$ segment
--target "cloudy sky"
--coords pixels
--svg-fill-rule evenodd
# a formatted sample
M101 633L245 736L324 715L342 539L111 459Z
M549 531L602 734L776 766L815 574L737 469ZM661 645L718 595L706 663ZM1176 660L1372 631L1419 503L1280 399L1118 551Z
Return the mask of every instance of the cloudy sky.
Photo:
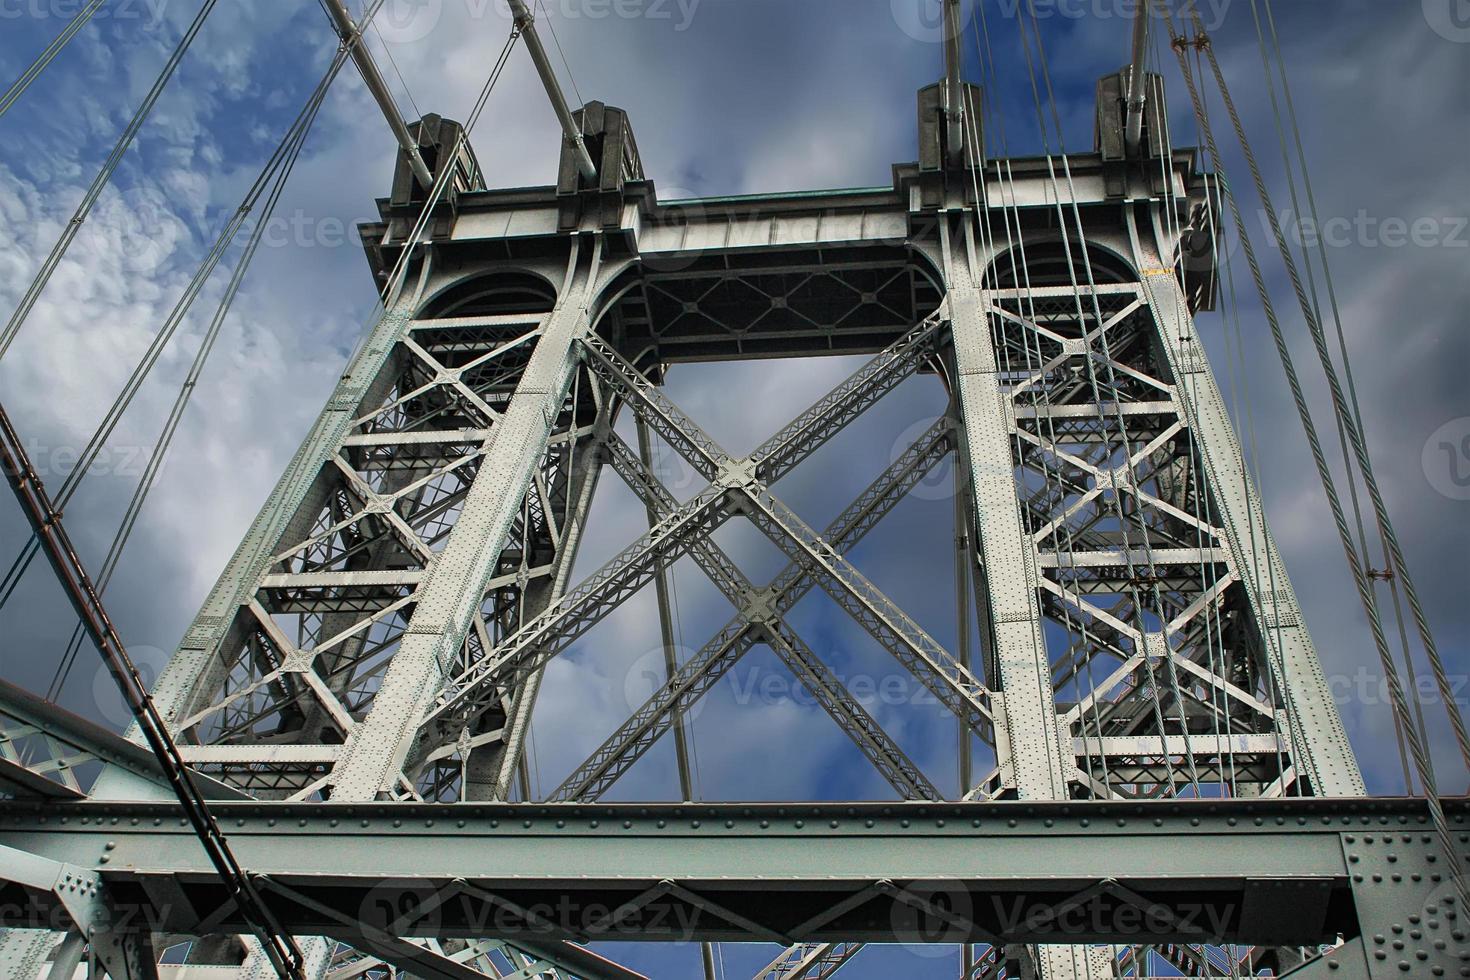
M1466 329L1470 131L1470 29L1462 1L1280 0L1274 5L1378 470L1450 671L1463 681L1470 657L1464 556L1470 552L1470 335ZM927 0L543 0L571 69L565 88L627 109L661 199L890 183L890 164L914 158L914 92L942 73ZM109 594L109 607L139 661L162 662L325 398L372 310L374 295L353 227L388 189L393 146L376 108L349 69L332 91ZM336 39L315 3L220 3L0 369L0 392L43 476L56 485L330 58ZM0 312L7 317L198 4L192 0L112 0L0 124ZM1258 465L1271 519L1373 791L1402 790L1371 643L1274 357L1237 262ZM769 653L757 650L693 721L700 793L709 798L881 798L888 791L817 707L751 693L760 678L785 676ZM547 792L648 692L641 672L657 663L657 630L645 596L627 605L553 666L533 743L536 781ZM405 111L464 117L510 27L501 0L389 0L372 43ZM685 368L671 373L668 392L732 451L748 450L857 365L851 360ZM944 644L956 639L949 567L951 505L942 476L909 498L851 557ZM224 285L216 275L67 514L70 531L95 568ZM783 497L820 527L944 406L936 383L916 378L781 485ZM1090 149L1093 83L1126 61L1131 0L1034 0L1068 150ZM552 181L559 134L524 50L517 50L472 139L492 187ZM1289 205L1262 67L1251 0L1209 0L1200 7L1281 209ZM7 678L43 691L74 624L41 563L0 615L0 668ZM1010 154L1043 150L1013 0L986 0L984 13L995 61L991 96L1004 117ZM0 0L0 85L17 76L74 11L70 0ZM823 596L801 604L792 620L844 677L892 671ZM954 727L938 712L878 705L872 709L942 788L954 787ZM588 572L638 533L642 511L610 475L579 568ZM728 616L728 606L686 561L675 574L680 643L693 650ZM67 706L116 726L125 719L87 650L62 694ZM619 798L672 794L671 751L663 745L619 786ZM780 569L775 549L734 524L719 538L759 582ZM1261 249L1304 375L1315 362L1274 254ZM1172 56L1162 47L1174 138L1188 146L1198 137ZM1264 242L1258 211L1217 110L1217 127L1256 242ZM1435 703L1428 706L1446 791L1465 790ZM17 507L0 501L0 568L25 538ZM1219 313L1200 322L1221 376L1227 361ZM758 964L764 950L725 950L731 977ZM913 953L873 950L860 961L871 972ZM1331 432L1324 387L1309 382L1324 433Z

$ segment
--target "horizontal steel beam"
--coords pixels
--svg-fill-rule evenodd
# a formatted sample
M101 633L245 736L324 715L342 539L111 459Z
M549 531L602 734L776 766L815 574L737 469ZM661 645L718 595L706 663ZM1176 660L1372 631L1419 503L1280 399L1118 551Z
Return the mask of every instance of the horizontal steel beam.
M91 760L157 787L160 792L172 792L155 756L148 749L9 682L0 679L0 784L5 784L6 791L18 794L73 796L81 790L68 786L60 776L64 768L85 769ZM246 795L201 773L191 774L206 797L242 799ZM51 758L44 758L30 748L23 758L17 748L31 734L41 734L50 740Z
M843 941L1109 943L1195 942L1309 946L1365 934L1386 898L1394 915L1410 915L1447 886L1435 882L1451 869L1435 862L1428 810L1423 800L1316 799L1243 801L818 804L315 804L219 803L215 810L241 862L264 886L283 925L304 936L340 929L343 915L414 938L495 935L581 940ZM169 933L241 928L197 842L172 804L138 803L0 802L0 845L99 874L114 902L139 910L138 920ZM55 895L0 868L0 927L60 927ZM1372 891L1361 872L1382 868L1416 878L1391 893ZM1444 801L1466 860L1470 803Z

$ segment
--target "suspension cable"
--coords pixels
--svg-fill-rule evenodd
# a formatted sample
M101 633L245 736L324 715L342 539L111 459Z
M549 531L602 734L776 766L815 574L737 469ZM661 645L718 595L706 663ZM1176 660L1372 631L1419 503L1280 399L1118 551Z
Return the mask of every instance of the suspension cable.
M0 334L0 360L4 357L78 232L121 162L125 154L214 7L218 0L205 0L92 182L74 213L31 283L17 308Z
M253 881L236 860L202 794L109 617L94 586L67 535L61 519L30 462L6 412L0 404L0 465L37 537L43 542L47 555L69 599L91 635L210 860L225 885L230 896L279 975L296 980L305 980L304 958L294 939L284 931L257 891Z
M1361 429L1348 407L1340 378L1330 355L1321 323L1313 314L1303 286L1301 275L1290 252L1259 167L1212 46L1206 43L1204 49L1250 170L1299 302L1328 384L1336 417L1346 432L1370 499L1381 536L1390 555L1393 574L1402 580L1404 591L1432 669L1466 769L1470 772L1470 737L1453 694L1453 689L1421 605L1378 483ZM1195 11L1196 29L1199 30L1199 14Z
M1230 193L1228 199L1255 285L1293 396L1348 564L1368 617L1371 633L1388 683L1393 711L1399 713L1441 847L1452 859L1455 854L1454 844L1439 796L1428 750L1415 730L1400 676L1388 647L1365 574L1352 541L1336 485L1329 468L1288 347L1235 195ZM1174 47L1213 156L1220 158L1211 125L1199 112L1199 94L1184 50L1194 44L1204 47L1219 85L1224 80L1207 38L1196 22L1196 40L1183 38L1176 29L1171 15L1169 25ZM1240 119L1225 91L1221 91L1239 140L1248 146ZM1470 894L1462 875L1453 875L1453 883L1460 901L1470 907ZM1279 234L1279 228L1265 192L1264 180L1257 177L1263 204ZM1254 154L1247 154L1248 163L1254 161Z
M1400 583L1427 655L1465 766L1470 771L1470 738L1415 587L1403 559L1392 524L1379 515L1375 478L1370 467L1363 470L1379 527L1381 544L1387 552L1386 579L1392 597L1403 653L1414 691L1418 689L1401 603ZM1319 247L1320 264L1341 362L1347 401L1365 462L1367 435L1335 286L1326 250ZM1271 0L1263 0L1266 19L1309 210L1316 227L1321 227L1311 175L1279 40ZM1268 80L1270 67L1256 2L1251 0ZM1308 259L1307 270L1314 311L1320 323L1321 317L1312 265ZM1278 110L1275 117L1285 156L1285 139ZM1414 704L1422 725L1422 699L1415 695ZM1294 180L1290 185L1293 207L1299 211ZM1276 106L1274 85L1268 85L1274 110ZM1357 506L1356 483L1352 485L1355 510ZM1344 464L1350 471L1344 446ZM1339 421L1339 430L1347 426ZM1362 535L1361 516L1358 531ZM1367 545L1363 542L1366 561Z
M1009 141L1004 115L982 89L982 99L999 132L1005 170L1001 170L1001 159L995 160L994 166L1012 280L1025 292L1022 307L1033 322L1038 316L1037 298L1034 292L1018 201L1015 193L1016 181L1010 162ZM1051 386L1044 381L1047 367L1036 331L1023 329L1020 335L1028 372L1044 382L1030 387L1028 394L1031 407L1045 417L1047 438L1054 447L1059 441L1052 409ZM983 4L979 11L979 29L971 28L978 61L986 67L992 88L999 88L986 13ZM1064 601L1058 605L1065 630L1079 634L1074 650L1087 650L1093 642L1087 617L1080 614L1074 624L1070 605ZM1050 452L1036 456L1043 478L1043 490L1049 492L1054 481L1061 498L1068 493L1059 462L1053 469ZM1087 675L1089 698L1094 726L1100 740L1104 733L1103 720L1097 697L1091 657L1084 653L1080 658ZM1060 551L1068 560L1068 568L1075 568L1075 531L1070 521L1061 523L1064 539ZM967 137L977 159L983 148L971 101L971 130ZM1098 756L1105 793L1111 792L1112 778L1105 752ZM982 223L982 231L989 234L991 252L997 250L997 238L988 221ZM992 318L992 340L998 352L1002 349L1003 340ZM982 201L978 179L972 173L972 183L977 201ZM1085 737L1087 720L1085 713L1079 722ZM1075 662L1077 655L1069 651Z
M54 500L59 508L67 507L168 344L185 319L189 310L238 232L266 191L272 178L290 154L293 141L309 117L313 117L327 86L339 71L350 48L344 45L281 142L266 163L237 208L192 276L190 281L81 452L77 463L64 480ZM23 548L23 556L0 586L0 609L7 603L39 550L40 543L34 536Z
M89 0L86 6L82 7L56 38L43 51L0 98L0 117L12 106L60 52L89 21L106 0Z
M281 141L290 148L276 167L272 187L228 283L190 368L155 444L103 563L98 578L99 593L105 593L142 508L167 455L185 410L262 239L330 85L345 64L350 52L343 45L312 93L304 110ZM57 700L74 663L84 636L83 625L79 622L52 679L47 695L48 700Z
M1170 265L1183 281L1184 267L1183 231L1178 198L1172 177L1174 144L1167 112L1159 112L1161 144L1158 167L1166 205L1162 210L1165 231L1174 253ZM1221 685L1207 684L1210 696L1208 705L1217 753L1220 759L1218 784L1232 796L1238 795L1235 753L1229 747L1229 740L1234 734L1227 693ZM1189 486L1184 492L1192 492L1197 505L1203 507L1209 489L1204 484L1198 462L1204 458L1203 447L1198 440L1198 375L1188 375L1180 388L1182 414L1186 425L1184 434L1188 451ZM1220 678L1227 677L1229 653L1226 647L1220 617L1224 596L1222 591L1202 612L1205 651L1211 673ZM1214 575L1203 554L1212 537L1202 523L1195 523L1194 544L1202 553L1195 569L1199 577L1201 591L1206 594L1221 580ZM1173 293L1176 312L1183 317L1192 316L1180 290ZM1136 255L1140 252L1134 213L1129 211L1128 220ZM1276 741L1277 772L1286 773L1280 737ZM1150 34L1155 63L1162 63L1157 31ZM1294 780L1291 785L1301 789L1301 780ZM1168 257L1160 256L1160 265Z
M1028 3L1029 19L1036 46L1036 59L1046 91L1068 193L1067 207L1075 232L1102 354L1107 370L1109 388L1118 391L1110 340L1102 316L1077 195L1066 151L1059 111L1034 3ZM1092 345L1072 248L1072 234L1059 190L1054 200L1079 324L1086 345ZM1057 175L1044 120L1030 42L1025 29L1027 17L1017 20L1053 189L1058 189ZM1152 693L1154 714L1172 794L1178 795L1173 766L1168 764L1167 728L1155 669L1149 659L1144 641L1142 668ZM1132 582L1139 580L1128 531L1129 521L1122 507L1123 488L1118 487L1116 469L1109 465L1112 507L1122 538L1126 570ZM1120 443L1131 474L1132 445L1127 422L1118 399L1114 398ZM1164 659L1180 715L1181 730L1188 732L1172 651L1165 650ZM1104 403L1093 356L1084 357L1087 377L1095 402L1101 407ZM1136 588L1129 602L1136 629L1142 639L1148 632ZM1140 517L1145 561L1152 570L1154 559L1147 523ZM1198 796L1198 775L1192 753L1186 753L1190 781ZM1157 608L1162 608L1162 599L1156 577L1148 590ZM1104 448L1111 454L1111 440L1104 426Z

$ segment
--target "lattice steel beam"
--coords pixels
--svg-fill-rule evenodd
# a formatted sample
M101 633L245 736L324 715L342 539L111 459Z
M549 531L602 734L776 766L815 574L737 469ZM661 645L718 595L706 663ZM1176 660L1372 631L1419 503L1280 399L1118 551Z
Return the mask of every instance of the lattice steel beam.
M528 935L650 940L927 941L1294 945L1359 941L1340 954L1375 963L1361 944L1412 914L1421 917L1423 964L1455 964L1457 922L1439 914L1454 898L1423 801L1318 799L1159 803L607 804L217 804L241 860L271 888L282 921L300 933L329 931L339 914L358 915L373 894L390 901L415 895L423 909L401 931L431 937L473 936L491 921L509 942ZM20 863L0 863L8 897L0 906L0 927L30 927L68 913L49 869L72 867L107 890L111 899L157 913L150 927L189 935L211 916L217 928L237 928L236 911L222 907L205 858L167 804L32 802L0 802L0 847L24 846L40 873L19 874ZM1461 838L1470 820L1465 800L1444 801ZM1470 868L1470 849L1461 841L1458 858Z

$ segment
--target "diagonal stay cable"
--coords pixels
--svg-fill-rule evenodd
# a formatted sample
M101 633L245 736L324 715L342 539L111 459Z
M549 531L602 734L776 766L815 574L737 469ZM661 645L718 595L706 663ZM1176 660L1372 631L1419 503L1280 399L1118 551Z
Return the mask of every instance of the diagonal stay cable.
M1465 768L1470 771L1470 734L1466 727L1406 563L1377 479L1360 425L1349 408L1339 375L1332 361L1323 329L1307 298L1300 273L1289 250L1262 175L1212 46L1206 43L1204 50L1236 133L1301 308L1327 381L1336 418L1345 430L1363 478L1380 532L1392 560L1392 571L1401 581L1448 714Z
M83 197L74 213L4 328L0 330L0 360L4 357L80 229L119 165L218 0L206 0L178 43Z
M1335 482L1331 474L1280 323L1274 309L1234 194L1230 192L1228 199L1258 294L1290 387L1348 564L1364 607L1389 688L1391 706L1403 721L1407 739L1441 845L1447 855L1453 859L1455 852L1427 750L1412 724L1412 718L1399 674L1387 647L1376 605L1372 601L1357 551L1353 544ZM1181 37L1170 18L1170 29L1177 55L1197 113L1200 100L1193 73L1189 68L1183 49L1197 42ZM1219 154L1208 118L1201 118L1212 155L1218 159ZM1453 880L1460 900L1470 906L1470 899L1462 876L1456 875ZM1241 142L1246 142L1238 114L1230 113ZM1208 41L1201 32L1199 40L1208 49ZM1266 213L1275 218L1267 203Z
M0 116L4 115L74 37L89 21L106 0L90 0L85 6L78 10L74 17L0 98Z
M291 146L309 119L313 118L327 87L345 62L349 50L344 47L337 54L305 105L225 226L128 378L79 456L77 463L65 479L55 497L55 504L63 510L67 507L142 385L176 332L215 268L269 186L272 179L291 154ZM23 548L24 556L0 584L0 609L8 602L39 549L40 543L34 536Z
M158 473L167 455L185 410L271 219L330 85L347 60L349 50L344 46L333 60L326 74L313 92L303 115L282 140L291 147L277 168L267 200L254 226L194 359L155 444L104 561L98 579L99 592L105 592ZM83 625L79 621L48 690L48 698L53 700L58 697L77 655L84 636Z
M97 592L68 537L58 514L29 460L4 408L0 405L0 465L37 537L44 543L48 557L75 610L81 616L202 845L226 887L229 899L237 906L280 977L305 980L303 955L292 937L284 931L262 899L249 876L238 863L144 685L143 681L109 618Z
M1404 563L1402 553L1391 523L1378 514L1378 505L1375 499L1375 517L1379 521L1381 543L1390 554L1388 580L1406 663L1412 683L1416 683L1400 602L1400 583L1427 655L1466 767L1470 770L1470 740L1416 589ZM1337 347L1342 363L1347 402L1365 461L1367 437L1336 291L1326 250L1320 249L1319 261L1329 302ZM1316 227L1321 225L1301 133L1281 50L1270 0L1264 0L1265 14L1280 76L1281 85L1310 212ZM1308 261L1308 279L1311 286L1314 312L1320 322L1315 280ZM1376 479L1369 468L1363 472L1372 498L1376 493ZM1294 182L1291 186L1293 204L1298 210ZM1353 484L1353 499L1356 513L1356 488ZM1252 14L1256 13L1255 0L1252 0ZM1340 436L1345 426L1339 421ZM1415 709L1421 708L1416 697ZM1360 517L1359 532L1362 537Z

